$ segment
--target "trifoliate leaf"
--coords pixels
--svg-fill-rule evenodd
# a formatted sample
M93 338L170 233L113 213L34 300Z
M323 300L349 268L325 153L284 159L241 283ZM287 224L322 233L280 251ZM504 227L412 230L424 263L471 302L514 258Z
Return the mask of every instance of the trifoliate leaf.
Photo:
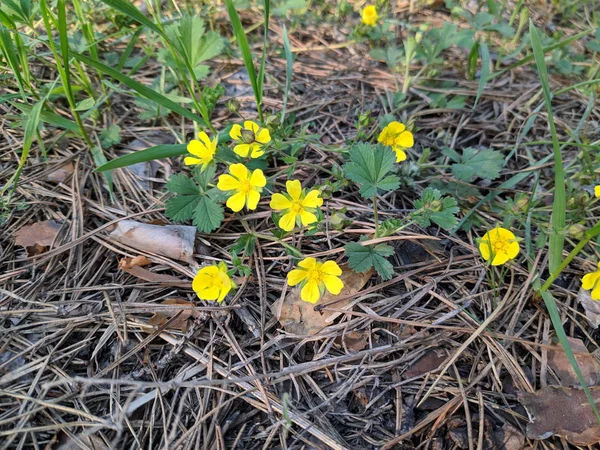
M364 246L355 242L347 244L344 248L345 252L348 257L348 263L350 268L360 273L365 272L373 266L378 274L385 280L390 279L394 273L392 264L386 258L390 256L394 253L394 249L390 245L384 244L380 244L373 246Z
M167 190L173 193L181 195L199 195L199 191L198 187L193 180L184 175L179 174L177 175L173 175L169 180L166 185Z
M452 165L452 171L455 177L464 181L469 181L475 176L480 178L493 180L499 177L503 164L504 157L500 152L489 149L479 150L472 148L468 148L464 150L459 164Z
M432 222L446 230L453 228L457 223L457 219L455 216L459 211L456 200L452 197L447 196L442 198L439 190L429 187L423 191L421 199L415 201L415 211L411 213L411 217L415 222L424 227L430 226Z
M213 201L210 197L204 195L199 197L199 201L193 213L193 223L201 232L208 233L218 228L223 220L224 218L222 206Z
M385 191L389 191L398 188L399 184L399 180L397 176L388 174L394 165L396 157L393 151L381 145L372 145L364 143L360 143L353 146L350 150L350 162L343 166L344 174L346 177L360 185L360 194L365 198L371 198L377 194L378 190Z
M189 220L194 216L194 212L201 198L197 195L186 195L173 197L166 202L166 207L165 214L171 219L176 222L183 222Z
M121 127L115 124L111 124L109 127L101 131L100 134L101 143L103 148L108 148L121 142Z

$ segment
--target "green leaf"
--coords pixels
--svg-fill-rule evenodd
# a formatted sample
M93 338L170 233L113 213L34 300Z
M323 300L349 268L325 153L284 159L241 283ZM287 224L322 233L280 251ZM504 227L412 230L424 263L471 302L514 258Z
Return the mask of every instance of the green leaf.
M223 210L222 206L215 202L208 195L204 195L199 198L199 201L195 209L193 217L193 222L201 232L209 233L219 227L224 218Z
M385 191L390 191L399 187L399 180L397 176L388 174L394 165L396 157L393 151L379 144L374 146L366 143L360 143L353 146L350 150L350 162L343 166L344 175L351 180L360 185L360 194L365 198L370 198L376 195L378 190Z
M432 222L444 229L449 230L457 224L457 219L455 216L459 211L456 200L452 197L447 196L442 198L439 190L428 187L423 192L420 199L415 201L415 206L416 210L410 215L411 219L421 226L426 227L430 226Z
M153 22L136 8L130 1L124 0L101 0L106 4L118 10L124 14L131 19L151 29L163 37L166 38L166 37L162 30Z
M203 119L180 105L170 100L163 95L125 75L118 71L100 62L74 52L70 52L71 56L83 63L89 65L102 72L108 75L129 87L135 91L140 95L149 99L163 106L173 112L198 123L206 127L207 125Z
M199 204L201 197L198 194L194 195L174 196L166 202L166 207L165 214L171 219L176 222L182 222L190 220L193 216L195 220L195 209Z
M475 176L486 179L492 180L498 178L504 162L503 156L500 152L489 149L479 150L472 148L468 148L463 151L460 164L453 164L452 171L455 177L463 181L469 181Z
M489 50L487 44L482 42L480 45L481 52L482 66L479 84L476 97L473 108L475 109L482 94L489 75L490 63L490 57Z
M120 157L110 161L97 168L96 171L100 172L128 166L138 163L171 157L183 155L187 153L187 144L167 144L165 145L159 145L144 150L140 150Z
M94 107L95 103L95 99L93 97L89 97L77 103L75 110L76 111L86 111Z
M237 239L231 247L231 252L237 254L242 252L245 257L250 256L254 252L256 241L256 236L253 234L244 234Z
M184 196L189 195L199 195L200 192L197 185L193 180L186 176L181 174L177 174L172 176L166 184L167 190L172 193L177 194Z
M105 129L100 132L101 143L103 148L108 148L121 142L121 127L115 124L111 124L108 128Z
M394 254L394 249L390 245L384 244L378 244L374 246L364 246L355 242L351 242L344 247L345 252L348 257L348 261L349 267L357 272L367 272L372 266L384 280L390 279L394 273L392 264L386 258Z
M208 184L212 181L214 176L216 172L216 166L214 164L208 165L204 171L198 170L197 169L194 177L196 181L204 192L208 189Z

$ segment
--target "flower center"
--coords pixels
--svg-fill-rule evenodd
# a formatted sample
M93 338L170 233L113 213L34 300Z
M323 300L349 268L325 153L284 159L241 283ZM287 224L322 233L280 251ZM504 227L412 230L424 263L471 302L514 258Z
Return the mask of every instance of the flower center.
M304 210L304 208L302 204L298 201L292 201L292 204L289 211L295 214L301 214Z
M307 277L308 281L312 281L318 283L316 284L321 284L323 281L323 275L320 269L314 268L316 269L312 269L308 270L308 275Z
M247 194L253 190L253 187L249 179L245 179L247 180L242 180L240 181L240 185L238 189L240 193Z
M492 250L494 254L503 253L507 253L508 249L508 243L504 241L492 241L491 244Z

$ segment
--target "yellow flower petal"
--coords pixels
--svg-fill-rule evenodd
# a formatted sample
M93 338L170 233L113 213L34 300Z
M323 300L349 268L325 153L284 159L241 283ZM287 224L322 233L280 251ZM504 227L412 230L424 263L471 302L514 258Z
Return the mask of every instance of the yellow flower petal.
M234 212L239 212L244 206L246 202L246 197L245 193L237 192L227 200L226 205L228 207Z
M298 269L293 269L287 274L288 285L293 286L297 285L305 279L306 279L307 275L308 274L306 270Z
M224 191L236 190L240 186L240 182L232 176L227 174L220 175L218 180L217 187L219 190Z
M297 201L300 197L302 192L302 189L301 184L299 180L288 180L286 183L286 188L288 193L291 197L292 199Z
M202 300L204 300L213 301L218 299L220 290L219 286L210 286L206 288L197 292L198 297Z
M255 187L264 187L266 184L266 178L263 173L264 172L260 169L255 169L252 173L250 180L251 185Z
M198 134L198 138L209 150L212 146L212 143L208 136L205 132L199 132Z
M594 288L596 285L600 276L600 272L596 271L597 272L592 272L587 274L583 276L582 281L582 288L586 290L590 290Z
M241 131L242 127L238 124L234 124L231 129L230 132L230 137L235 140L241 140Z
M400 162L406 160L407 156L405 152L402 149L398 148L394 148L393 150L395 151L396 155L396 162Z
M204 157L209 153L205 145L201 142L197 140L193 140L188 143L187 147L187 151L193 155L199 157Z
M322 264L321 269L322 273L333 276L340 276L342 273L342 271L338 264L334 261L327 261Z
M230 173L240 181L244 181L248 179L249 175L249 170L242 164L238 163L236 164L232 164L229 168Z
M302 201L301 204L305 207L310 208L314 208L321 207L323 204L323 200L320 196L320 192L317 190L312 190L307 193L305 197Z
M509 259L508 255L504 252L498 252L494 257L491 264L494 266L501 265L505 264Z
M317 222L318 220L315 214L312 213L305 210L304 210L300 213L300 217L302 225L305 226Z
M304 301L315 304L319 300L320 296L320 292L319 287L317 283L313 281L308 281L301 291L301 299Z
M592 299L595 300L600 300L600 283L592 290L591 295Z
M234 153L242 157L247 157L250 151L250 145L245 143L244 143L234 146Z
M289 199L282 194L278 193L274 193L272 197L270 202L270 206L273 210L277 210L277 211L286 209L290 208L292 204Z
M184 160L184 164L189 166L190 165L194 165L203 164L205 163L203 159L196 158L192 157L185 157Z
M295 225L296 221L296 213L292 212L288 212L287 214L283 215L280 219L278 224L280 228L284 230L285 231L292 231Z
M404 131L397 136L395 140L395 145L404 148L410 148L414 146L414 139L412 133L409 131Z
M247 201L246 199L248 209L250 210L254 210L256 209L260 199L260 194L257 190L253 190L249 192L248 191L247 197Z
M245 129L253 131L255 133L257 133L260 127L259 126L259 125L252 121L248 120L246 121L244 121L244 127Z
M327 290L334 295L338 295L341 291L344 286L343 281L339 277L335 276L325 275L323 277L323 281Z
M265 152L263 148L263 147L256 143L252 143L254 144L250 144L250 157L254 159L259 157L262 156Z
M364 8L362 12L362 22L368 26L375 26L379 18L375 6L371 5L369 5Z
M308 257L298 263L298 266L304 269L312 269L316 267L318 263L314 257Z
M595 186L594 189L594 193L596 198L599 198L600 196L600 184L599 186Z
M262 144L266 144L270 142L271 138L269 130L265 128L262 128L256 135L256 141Z
M482 256L485 261L489 261L489 260L491 256L491 245L489 240L482 239L480 242L479 247L480 252Z

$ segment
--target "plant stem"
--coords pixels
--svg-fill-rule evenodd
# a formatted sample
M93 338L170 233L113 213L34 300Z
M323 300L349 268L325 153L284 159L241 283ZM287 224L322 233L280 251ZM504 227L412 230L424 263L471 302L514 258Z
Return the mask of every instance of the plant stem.
M375 194L373 197L373 210L374 214L375 230L375 237L377 237L379 233L379 222L378 215L377 202L377 198Z

